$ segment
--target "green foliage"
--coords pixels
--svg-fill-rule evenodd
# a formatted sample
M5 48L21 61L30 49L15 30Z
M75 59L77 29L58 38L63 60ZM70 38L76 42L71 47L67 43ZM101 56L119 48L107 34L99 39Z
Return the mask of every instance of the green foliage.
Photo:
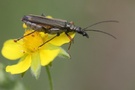
M13 77L14 76L10 74L5 72L5 68L3 64L1 62L0 64L0 90L27 90L21 81L18 80Z

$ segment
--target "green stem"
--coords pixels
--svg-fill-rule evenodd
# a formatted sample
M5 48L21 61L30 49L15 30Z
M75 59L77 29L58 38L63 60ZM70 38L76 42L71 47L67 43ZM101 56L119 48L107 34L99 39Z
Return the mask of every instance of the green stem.
M53 90L53 85L51 75L49 66L47 64L46 69L46 70L48 77L50 85L50 90Z

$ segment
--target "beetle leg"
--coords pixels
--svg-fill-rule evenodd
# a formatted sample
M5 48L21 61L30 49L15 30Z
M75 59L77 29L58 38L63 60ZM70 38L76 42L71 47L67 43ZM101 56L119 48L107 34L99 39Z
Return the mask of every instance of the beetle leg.
M70 40L70 41L69 45L68 50L70 50L71 44L73 42L73 38L71 38L71 36L67 33L65 33Z
M35 30L19 38L14 40L16 42L25 37L30 35L35 32L37 31Z
M42 46L55 38L61 34L57 33L55 36L50 39L39 46L39 47L43 47Z

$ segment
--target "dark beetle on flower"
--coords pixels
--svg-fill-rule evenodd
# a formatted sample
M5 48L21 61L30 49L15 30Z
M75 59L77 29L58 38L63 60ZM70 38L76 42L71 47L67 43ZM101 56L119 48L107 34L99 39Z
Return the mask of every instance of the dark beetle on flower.
M76 32L88 38L89 38L89 36L86 31L91 31L100 32L108 35L116 39L116 37L111 34L108 33L103 31L91 29L92 30L87 30L87 28L91 27L98 24L108 22L117 22L115 23L119 22L115 20L110 20L98 22L91 25L85 28L82 28L74 25L73 22L69 22L65 20L52 18L48 18L43 15L39 16L37 15L33 15L29 14L31 15L25 15L22 19L23 22L30 28L34 30L34 31L16 40L19 40L24 37L29 35L35 32L35 31L42 32L50 34L56 34L56 35L46 42L45 42L40 46L42 46L46 43L50 41L61 34L61 33L65 32L65 33L69 38L71 43L72 39L68 33L71 32Z

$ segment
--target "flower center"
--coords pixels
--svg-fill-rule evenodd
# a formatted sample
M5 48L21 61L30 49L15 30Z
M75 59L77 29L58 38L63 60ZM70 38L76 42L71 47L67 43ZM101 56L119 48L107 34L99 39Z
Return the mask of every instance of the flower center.
M27 50L29 52L34 52L38 50L39 48L39 46L43 44L43 40L40 34L40 32L35 32L31 34L27 36L26 36L23 38L24 46ZM29 34L30 33L34 31L32 30L26 30L24 34L25 35Z

